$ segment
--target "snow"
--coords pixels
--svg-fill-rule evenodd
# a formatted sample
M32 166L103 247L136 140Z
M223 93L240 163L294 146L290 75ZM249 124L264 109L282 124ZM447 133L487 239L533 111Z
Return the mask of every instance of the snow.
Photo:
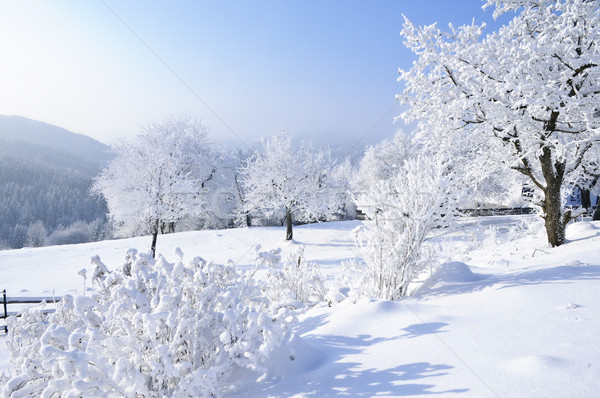
M437 238L450 246L439 253L448 260L441 266L435 267L415 285L411 296L396 302L368 299L348 300L319 305L304 313L285 342L264 365L269 371L263 376L241 371L236 381L241 388L230 397L316 397L337 396L360 397L390 397L430 395L491 397L502 396L536 397L541 396L591 397L599 394L600 360L599 319L600 273L600 222L577 222L567 227L567 243L557 248L548 247L543 231L521 228L530 215L469 219L459 231ZM250 268L254 263L257 243L264 252L281 246L283 258L303 244L305 259L318 264L331 287L339 274L342 263L357 257L351 232L360 222L339 222L300 226L295 229L295 242L285 243L281 228L258 228L189 232L160 236L157 249L170 261L175 261L178 246L188 260L197 255L223 264L231 258L239 268ZM35 296L81 292L84 279L77 273L85 266L92 275L91 257L97 254L111 270L122 265L127 249L148 250L150 237L135 238L76 245L5 251L0 252L0 288L6 288L10 295ZM0 372L10 373L7 349L0 342ZM347 290L332 288L329 293L340 300L347 295Z

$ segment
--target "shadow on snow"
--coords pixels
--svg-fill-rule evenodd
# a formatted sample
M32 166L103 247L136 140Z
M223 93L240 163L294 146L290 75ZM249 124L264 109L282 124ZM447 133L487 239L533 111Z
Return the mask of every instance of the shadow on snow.
M371 346L396 339L413 338L433 333L439 333L446 323L431 323L427 325L421 324L412 325L403 329L404 334L393 337L375 337L365 334L355 336L331 335L306 335L302 339L311 349L305 355L318 357L306 361L304 366L298 363L299 368L291 369L279 378L265 383L259 391L260 396L340 397L407 396L417 396L447 394L462 394L468 392L469 388L461 388L446 390L436 389L435 378L450 374L454 367L446 364L437 364L425 362L402 363L402 352L392 352L388 354L396 357L398 365L387 369L364 368L362 363L347 361L347 357L360 353ZM322 315L305 319L296 332L313 330L326 322L328 315Z
M504 289L518 286L548 284L567 284L573 281L588 280L600 280L600 265L579 265L575 266L565 265L550 268L538 269L507 274L495 274L489 275L475 274L479 280L468 282L448 282L440 281L436 282L422 290L418 289L415 297L437 295L451 295L476 292L488 288L495 287L498 289Z

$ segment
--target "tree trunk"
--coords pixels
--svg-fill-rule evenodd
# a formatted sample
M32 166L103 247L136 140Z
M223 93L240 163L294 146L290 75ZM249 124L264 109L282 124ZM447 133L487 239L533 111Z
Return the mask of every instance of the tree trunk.
M589 189L586 189L580 188L581 198L581 206L587 210L589 210L591 206L591 194Z
M156 250L156 246L157 238L159 230L160 225L160 221L157 220L156 223L155 227L153 229L152 233L152 237L151 250L150 248L152 258L155 258Z
M290 207L286 207L286 218L285 216L286 222L286 240L291 240L293 239L292 222L292 215Z
M546 189L543 209L544 213L545 226L547 234L548 241L553 248L561 245L565 242L565 236L566 218L563 212L560 193L560 186L557 187L553 186Z
M562 245L565 240L565 234L566 224L569 220L570 212L566 216L563 212L561 193L561 189L564 175L565 165L557 161L553 161L551 151L548 147L544 147L539 158L543 175L546 183L542 207L544 214L545 225L548 241L553 248Z
M599 195L596 202L596 207L592 217L593 222L594 221L600 221L600 195Z

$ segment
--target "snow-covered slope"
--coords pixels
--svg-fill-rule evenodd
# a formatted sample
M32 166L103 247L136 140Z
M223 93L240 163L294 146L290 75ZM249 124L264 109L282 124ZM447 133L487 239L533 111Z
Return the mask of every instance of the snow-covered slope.
M412 296L398 302L363 299L316 307L304 314L287 343L276 352L267 366L270 370L268 376L258 380L246 374L241 381L242 387L234 397L415 396L429 395L483 397L592 397L600 395L600 316L600 223L582 222L570 225L567 232L568 243L558 248L549 248L543 235L523 234L514 238L523 226L517 217L471 219L460 232L439 238L451 246L443 254L450 262L432 272L432 276L415 289ZM296 231L297 242L285 243L281 228L260 228L182 233L159 237L158 250L171 259L174 247L181 247L186 257L200 256L220 262L231 259L242 267L249 267L254 259L254 244L262 244L263 250L281 246L284 252L304 243L306 259L319 263L331 284L339 272L341 262L357 257L350 232L357 225L355 221L301 226ZM127 248L134 247L145 251L149 243L149 237L87 244L0 252L0 287L15 295L58 295L83 289L77 271L89 265L89 258L97 253L110 268L120 266ZM0 370L8 369L8 358L5 349L0 346Z

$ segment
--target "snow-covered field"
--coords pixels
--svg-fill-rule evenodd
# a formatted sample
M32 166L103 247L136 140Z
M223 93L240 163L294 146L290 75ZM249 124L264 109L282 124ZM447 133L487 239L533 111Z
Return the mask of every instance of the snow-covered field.
M504 397L600 397L600 223L581 222L570 225L567 231L568 243L558 248L549 248L543 234L525 234L520 217L468 219L459 232L438 238L448 245L442 254L449 262L414 290L412 296L398 302L361 299L356 302L349 300L330 307L324 304L313 308L303 315L292 336L270 359L268 376L257 381L246 374L235 397L314 397L337 396L360 397L439 396ZM295 242L286 244L282 228L258 228L180 233L158 237L158 252L173 261L176 246L182 249L187 260L198 255L222 264L231 258L238 267L251 267L255 257L254 245L261 244L263 250L281 247L284 253L304 244L306 260L317 262L330 283L334 282L343 262L358 257L350 232L359 222L340 222L308 225L295 228ZM90 266L90 258L97 254L110 269L122 265L127 248L146 251L150 242L148 237L76 245L5 251L0 251L0 287L13 296L57 296L83 291L83 281L77 271ZM3 344L4 334L0 334L0 372L10 373L8 353Z

